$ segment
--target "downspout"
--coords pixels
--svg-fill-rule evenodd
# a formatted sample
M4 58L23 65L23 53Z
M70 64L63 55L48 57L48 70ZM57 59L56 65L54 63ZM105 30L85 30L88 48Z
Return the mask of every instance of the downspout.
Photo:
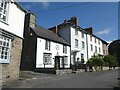
M88 59L88 43L87 32L86 35L86 42L87 54L87 61Z
M71 60L71 44L70 47L70 69L72 68L71 65L72 67Z

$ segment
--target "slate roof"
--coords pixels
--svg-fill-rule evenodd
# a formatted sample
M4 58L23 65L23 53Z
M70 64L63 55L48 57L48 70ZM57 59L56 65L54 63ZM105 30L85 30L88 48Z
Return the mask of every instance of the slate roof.
M86 32L85 29L78 26L75 26L73 25L69 22L64 22L60 24L55 26L51 28L49 28L49 30L53 31L51 30L56 28L56 26L58 27L61 26L70 25L71 27L79 29L79 30L84 32L88 34L90 34ZM106 41L93 34L91 35L102 41L103 43L108 44Z
M38 37L44 38L55 42L67 45L71 45L68 43L62 38L56 34L52 31L47 29L40 26L36 26L35 28L31 28L35 33Z

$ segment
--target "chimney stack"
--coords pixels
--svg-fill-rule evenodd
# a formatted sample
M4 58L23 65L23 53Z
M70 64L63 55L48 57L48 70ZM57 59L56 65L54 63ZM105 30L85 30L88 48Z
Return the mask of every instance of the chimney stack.
M76 26L78 26L78 18L76 17L71 17L70 21L71 23L72 24Z
M31 14L30 9L26 16L25 19L26 17L26 23L28 23L28 27L35 28L36 22L36 17L32 12Z
M85 31L90 34L93 34L92 27L88 27L90 28L85 28Z

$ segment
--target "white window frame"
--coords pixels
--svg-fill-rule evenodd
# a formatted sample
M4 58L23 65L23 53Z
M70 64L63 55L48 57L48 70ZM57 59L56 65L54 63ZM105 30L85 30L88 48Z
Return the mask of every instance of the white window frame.
M45 50L51 51L50 50L51 45L49 44L51 44L49 40L45 40Z
M7 23L8 22L8 18L9 6L9 2L3 1L1 2L0 3L0 21ZM4 21L4 19L5 19L5 20Z
M78 43L79 45L78 39L75 39L75 48L78 48Z
M48 65L52 65L52 54L50 53L43 53L43 64Z
M85 42L82 41L82 49L85 49Z
M99 53L101 53L101 48L99 46Z
M90 35L90 40L92 43L92 35Z
M0 35L0 64L5 63L10 63L10 51L11 43L11 39L2 35Z
M97 43L97 39L95 37L95 43Z
M65 45L63 45L63 53L67 54L67 46Z
M78 31L79 30L75 29L75 35L78 36Z
M84 55L85 54L81 53L81 59L84 59Z
M98 44L100 45L100 40L98 40Z
M95 46L95 53L97 53L97 46Z
M81 32L81 35L83 39L84 37L84 32Z
M93 51L93 45L91 43L91 51Z
M68 57L66 56L63 57L64 65L68 65Z

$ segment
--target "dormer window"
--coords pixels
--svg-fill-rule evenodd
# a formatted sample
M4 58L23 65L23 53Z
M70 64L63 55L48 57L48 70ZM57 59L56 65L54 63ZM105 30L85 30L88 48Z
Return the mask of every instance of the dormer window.
M0 21L7 22L8 12L8 4L10 4L4 1L2 2L0 2Z

